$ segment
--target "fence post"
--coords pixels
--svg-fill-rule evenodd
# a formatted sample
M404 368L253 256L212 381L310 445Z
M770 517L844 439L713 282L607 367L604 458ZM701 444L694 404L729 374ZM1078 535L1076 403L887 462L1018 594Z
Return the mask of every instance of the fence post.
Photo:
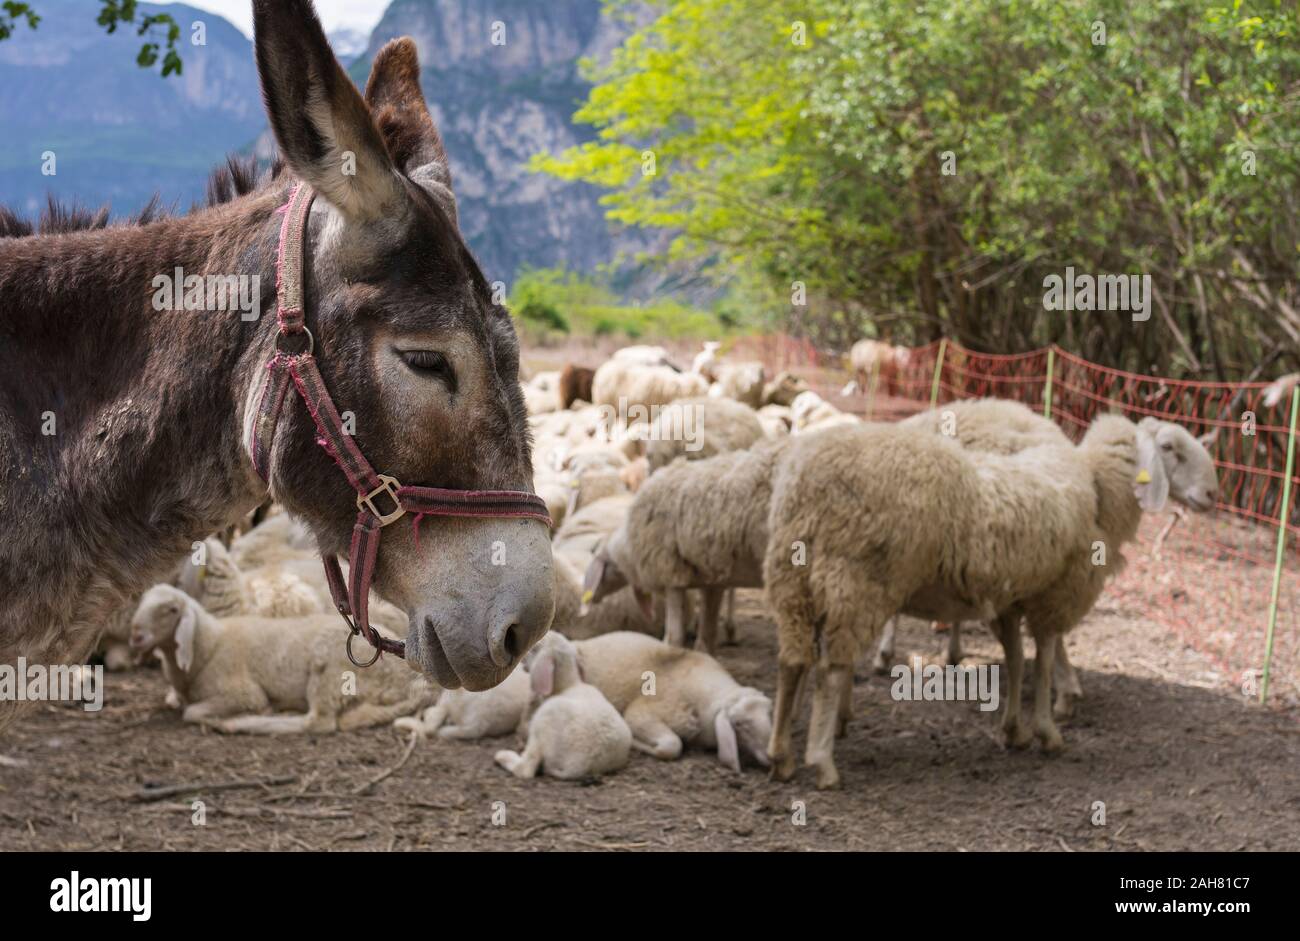
M1050 420L1051 418L1054 370L1054 356L1055 348L1052 344L1047 351L1047 362L1046 383L1044 395L1044 417Z
M1286 467L1280 517L1275 570L1269 613L1264 666L1259 700L1262 705L1266 700L1271 670L1271 661L1280 592L1280 587L1290 507L1291 483L1294 464L1297 415L1300 410L1300 385L1293 392L1291 407Z
M946 352L947 339L943 338L940 344L932 384L930 404L931 409L936 408L941 374Z

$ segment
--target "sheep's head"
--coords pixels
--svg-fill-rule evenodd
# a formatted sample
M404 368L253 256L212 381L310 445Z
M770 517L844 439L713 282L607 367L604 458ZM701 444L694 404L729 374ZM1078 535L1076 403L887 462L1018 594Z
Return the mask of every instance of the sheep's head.
M800 393L795 397L791 404L792 416L796 427L824 401L816 392L808 390Z
M183 669L188 668L193 658L193 648L197 619L194 608L195 602L179 589L170 585L160 584L148 590L143 596L132 619L129 645L137 657L142 657L155 650L174 648L178 665Z
M529 651L523 661L523 668L529 674L534 702L546 699L555 693L562 692L570 686L582 681L582 677L577 649L570 640L557 632L551 631Z
M585 574L581 606L579 616L585 616L592 606L631 584L627 569L627 534L625 524L608 537L598 548ZM652 600L650 595L633 586L634 595L647 619L653 619Z
M1138 495L1144 509L1152 508L1147 503L1163 504L1165 495L1197 512L1208 512L1216 506L1218 486L1215 464L1204 444L1180 425L1147 417L1138 424L1138 444L1139 462Z
M755 689L746 687L735 691L715 716L715 726L719 760L734 771L740 772L742 755L765 767L770 765L767 750L772 728L772 704L769 698Z
M789 406L800 393L808 391L809 387L806 381L784 370L765 386L763 396L763 404L775 404L785 406Z

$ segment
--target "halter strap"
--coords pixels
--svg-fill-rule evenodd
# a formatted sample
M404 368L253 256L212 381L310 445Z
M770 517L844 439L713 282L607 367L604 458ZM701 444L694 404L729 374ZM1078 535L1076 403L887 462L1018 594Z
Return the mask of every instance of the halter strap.
M309 213L316 194L308 185L298 182L284 208L277 264L277 318L279 334L249 435L249 448L255 471L269 484L271 453L278 424L290 387L304 402L317 430L318 442L336 462L357 494L357 515L349 550L349 572L346 582L338 558L332 552L321 555L333 604L349 627L347 655L359 667L371 666L385 652L405 656L405 643L385 637L369 624L368 603L383 529L410 512L417 526L423 516L532 519L553 525L544 501L534 494L518 491L475 491L403 486L393 477L377 473L348 432L322 378L314 356L314 338L306 326L305 267ZM352 640L360 634L375 648L375 655L365 663L352 656ZM285 349L297 342L298 352Z

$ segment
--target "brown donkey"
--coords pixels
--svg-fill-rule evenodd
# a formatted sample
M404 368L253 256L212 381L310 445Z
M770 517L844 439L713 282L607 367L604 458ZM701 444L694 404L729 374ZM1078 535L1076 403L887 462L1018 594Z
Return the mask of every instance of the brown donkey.
M297 181L319 194L306 222L305 310L324 384L355 430L355 443L378 471L410 484L472 490L533 491L530 444L518 377L518 344L514 330L461 238L445 152L420 90L414 42L392 41L376 58L364 98L340 69L309 0L254 0L256 54L267 110L289 172L267 186L222 206L150 224L52 236L0 239L0 664L76 662L87 656L101 627L129 597L161 578L203 537L232 523L260 503L269 489L253 468L247 439L277 340L276 318L237 311L159 309L159 280L177 272L221 283L258 278L263 307L274 311L281 212ZM482 690L500 683L549 627L553 612L551 553L546 527L530 519L428 518L417 527L408 518L386 529L375 572L376 590L409 613L408 661L443 686ZM346 553L357 513L356 493L324 449L306 407L289 393L267 467L270 493L311 526L324 552ZM13 712L0 702L0 728Z

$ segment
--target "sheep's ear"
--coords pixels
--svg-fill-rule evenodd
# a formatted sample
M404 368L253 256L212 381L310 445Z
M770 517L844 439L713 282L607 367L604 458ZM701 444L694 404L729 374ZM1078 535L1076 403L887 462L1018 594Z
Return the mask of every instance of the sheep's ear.
M653 603L653 597L648 593L634 586L633 591L634 597L641 611L647 620L653 622L654 618Z
M176 646L176 658L178 666L182 671L187 672L194 662L194 656L195 638L197 630L197 618L192 604L185 603L174 635Z
M719 760L723 765L736 772L741 771L737 738L735 731L727 715L725 710L719 710L715 718L715 734L717 741L717 749Z
M1139 426L1137 433L1137 460L1138 470L1134 485L1134 492L1143 511L1158 511L1164 508L1168 498L1169 488L1168 478L1153 434L1145 428Z
M335 57L310 0L255 0L253 5L256 59L268 116L286 162L296 176L314 188L349 220L362 222L385 218L404 203L406 196L384 140L371 115L370 109Z
M584 613L594 601L596 592L604 578L606 568L609 562L602 552L598 551L590 563L584 577L581 601L581 607Z
M555 662L554 654L548 651L539 656L532 664L529 670L531 687L534 697L544 699L551 696L554 688Z
M1220 429L1216 428L1206 433L1198 436L1197 440L1207 452L1210 452L1217 442Z

